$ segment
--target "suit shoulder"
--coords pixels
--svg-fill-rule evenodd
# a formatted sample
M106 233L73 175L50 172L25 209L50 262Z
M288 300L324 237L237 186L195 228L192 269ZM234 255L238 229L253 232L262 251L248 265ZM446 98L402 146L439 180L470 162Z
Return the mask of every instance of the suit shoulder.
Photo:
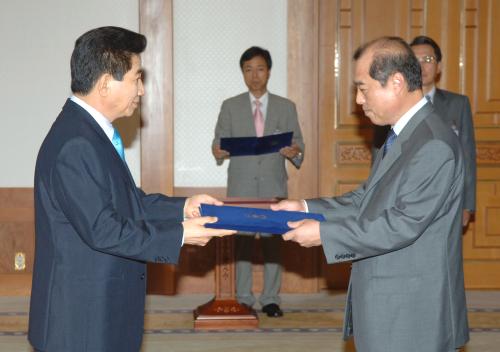
M276 103L287 105L291 105L295 106L295 103L289 99L278 95L272 94L270 92L269 96L271 101L272 100L275 104Z
M245 92L232 97L228 98L223 101L223 105L225 105L230 104L228 105L238 104L246 100L250 101L249 95L248 92Z
M465 95L464 95L446 90L442 89L437 89L437 93L438 92L443 95L444 98L450 100L468 100L469 98Z

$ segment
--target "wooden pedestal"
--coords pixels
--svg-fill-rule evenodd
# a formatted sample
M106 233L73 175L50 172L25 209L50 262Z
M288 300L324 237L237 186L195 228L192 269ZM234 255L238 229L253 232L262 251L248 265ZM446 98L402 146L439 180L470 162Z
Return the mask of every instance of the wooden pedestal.
M205 304L198 307L194 312L194 328L197 330L203 329L207 330L218 329L233 329L254 328L258 328L258 318L256 312L251 308L238 303L235 296L234 247L234 239L231 235L227 237L216 238L216 243L215 294L215 298Z
M227 329L245 329L258 328L258 317L255 311L251 308L238 303L235 297L234 243L234 239L232 235L226 237L216 238L216 257L215 280L215 298L205 304L198 307L194 312L194 327L196 330ZM224 200L224 204L231 205L268 208L270 203L275 203L277 199L253 199L232 198Z

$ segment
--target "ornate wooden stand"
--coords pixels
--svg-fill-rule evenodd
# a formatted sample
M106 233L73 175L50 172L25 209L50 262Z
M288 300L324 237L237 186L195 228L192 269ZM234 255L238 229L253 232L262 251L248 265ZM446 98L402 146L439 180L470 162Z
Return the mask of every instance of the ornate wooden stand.
M210 301L198 307L194 312L194 328L197 330L258 328L258 317L255 311L251 308L238 303L235 297L234 243L234 236L216 238L216 257L215 280L215 297ZM270 200L254 199L241 199L231 198L224 201L225 204L232 205L268 208L271 203L277 202L275 199Z

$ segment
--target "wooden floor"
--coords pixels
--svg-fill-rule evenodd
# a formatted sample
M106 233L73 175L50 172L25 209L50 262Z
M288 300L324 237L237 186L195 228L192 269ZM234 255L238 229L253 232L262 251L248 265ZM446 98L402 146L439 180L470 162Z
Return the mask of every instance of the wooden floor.
M240 352L253 351L308 351L351 352L355 351L352 341L346 342L342 341L341 327L345 294L341 292L326 293L304 295L282 295L285 317L278 319L272 319L259 314L260 324L258 329L251 330L195 332L193 328L192 309L210 299L210 295L187 295L167 297L161 296L148 296L146 308L144 341L142 352L183 352L204 351L215 352L236 351ZM471 334L471 339L464 352L498 352L500 343L500 291L467 291ZM14 297L0 297L0 352L32 352L26 339L28 316L29 297L18 296Z

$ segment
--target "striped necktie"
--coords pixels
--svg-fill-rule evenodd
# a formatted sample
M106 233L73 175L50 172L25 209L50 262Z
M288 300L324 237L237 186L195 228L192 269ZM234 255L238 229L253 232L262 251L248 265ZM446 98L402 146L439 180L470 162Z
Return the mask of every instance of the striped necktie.
M384 158L386 154L397 137L397 136L393 129L391 128L389 132L386 140L383 146L383 156Z

